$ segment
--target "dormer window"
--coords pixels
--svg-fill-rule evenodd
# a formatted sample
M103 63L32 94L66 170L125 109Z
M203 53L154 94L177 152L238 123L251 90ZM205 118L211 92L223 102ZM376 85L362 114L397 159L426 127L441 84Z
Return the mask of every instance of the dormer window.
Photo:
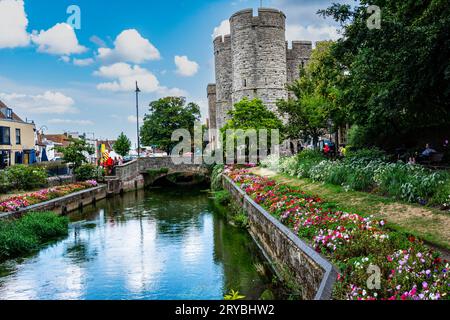
M13 117L12 109L8 108L6 111L6 115L7 119L12 119Z

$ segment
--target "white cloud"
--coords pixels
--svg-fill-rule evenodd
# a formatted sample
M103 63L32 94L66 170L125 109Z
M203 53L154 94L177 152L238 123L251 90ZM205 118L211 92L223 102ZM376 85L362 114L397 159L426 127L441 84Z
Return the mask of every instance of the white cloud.
M68 56L62 56L61 55L60 60L66 63L69 63L70 61L70 57Z
M194 61L190 61L187 56L175 56L174 60L177 67L177 69L176 73L181 76L186 77L190 77L195 75L198 71L199 67L198 63Z
M85 126L94 125L94 122L90 120L78 120L60 119L51 119L47 122L50 124L61 124L74 125L78 125Z
M131 115L127 117L127 120L129 123L136 124L137 117L135 115ZM139 117L139 123L141 123L141 125L144 121L143 117Z
M147 61L160 59L160 54L158 50L149 40L142 37L136 29L128 29L119 34L115 40L113 49L104 47L98 49L98 57L106 61L115 62L119 61L135 63L142 63Z
M286 37L288 41L301 40L309 40L313 42L323 40L337 40L340 36L336 27L327 25L317 26L311 25L307 26L297 25L287 25L286 30Z
M58 114L77 113L78 111L74 106L75 103L73 99L59 92L47 91L42 94L34 95L13 93L9 94L4 93L0 93L0 99L4 101L9 106L15 110L21 112L28 114Z
M74 30L71 26L65 23L59 23L54 26L46 31L42 30L40 32L34 31L31 37L32 41L38 46L38 51L41 52L58 55L66 55L77 54L85 52L88 49L85 47L80 45Z
M230 24L229 20L223 20L218 27L215 27L213 32L212 37L215 38L219 36L229 35L231 33L230 28Z
M28 21L24 7L24 0L0 0L0 48L8 48L23 47L28 45L30 41L30 37L27 31Z
M186 93L182 90L177 88L169 88L161 86L156 76L148 70L137 65L132 66L126 63L117 63L109 66L102 66L99 70L94 72L94 75L104 78L113 80L113 81L101 83L97 85L97 89L118 92L131 92L135 90L135 84L138 80L140 90L144 92L156 93L160 95L183 95Z
M88 59L73 59L73 64L77 66L82 66L80 67L88 66L94 63L94 59L90 58L86 58Z

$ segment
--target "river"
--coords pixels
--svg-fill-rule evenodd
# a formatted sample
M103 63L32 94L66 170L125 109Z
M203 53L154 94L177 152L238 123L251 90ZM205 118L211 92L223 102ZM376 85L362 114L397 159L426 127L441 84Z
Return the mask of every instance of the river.
M255 244L247 233L230 225L220 213L209 198L209 194L193 187L175 188L162 187L144 191L134 192L99 202L95 207L85 208L82 213L70 214L71 223L68 237L48 245L32 256L9 261L0 265L0 299L39 300L147 300L174 300L187 299L198 300L221 299L232 289L237 290L248 299L257 299L271 284L271 275L265 276L262 267L266 265Z

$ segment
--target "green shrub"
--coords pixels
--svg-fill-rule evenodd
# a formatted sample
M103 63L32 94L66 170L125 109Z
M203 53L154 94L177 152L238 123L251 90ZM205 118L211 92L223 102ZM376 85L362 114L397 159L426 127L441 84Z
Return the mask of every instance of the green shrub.
M211 189L214 191L218 191L223 189L222 182L222 174L224 170L224 165L216 165L213 170L211 176Z
M225 190L221 190L223 191L218 191L214 193L214 196L216 200L220 205L225 206L229 204L231 200L231 196L229 192Z
M295 157L288 157L280 159L279 170L278 168L279 172L292 176L296 175L298 171L298 167L299 163L297 158Z
M278 155L272 154L274 155L269 155L266 159L261 161L261 167L269 169L277 172L279 171L280 161L281 160L279 155Z
M37 188L47 186L47 173L45 169L38 167L31 166L25 165L16 165L9 167L6 171L6 175L10 185L11 189L20 190L32 190Z
M98 174L97 167L91 164L85 164L74 169L74 173L78 181L85 181L98 178Z
M348 179L352 172L352 168L347 165L343 164L344 163L337 162L334 167L332 171L331 169L325 181L325 182L336 185L348 185Z
M0 193L5 193L11 190L11 186L8 179L6 171L2 170L1 172L0 170Z
M239 212L233 216L233 221L234 223L237 227L246 228L248 227L248 216L245 212L241 211L242 212Z
M306 178L310 178L310 172L313 167L318 164L322 162L325 158L321 152L314 150L305 150L296 156L297 162L297 176L300 177Z
M447 208L448 209L450 209L450 178L447 178L444 182L439 185L437 190L430 202L434 205L440 205Z
M385 153L382 151L376 148L371 148L373 149L361 149L354 151L348 151L346 155L345 160L350 163L356 163L354 162L364 163L368 163L372 161L379 161L383 162L387 161L387 157Z
M28 254L36 250L43 244L52 239L62 236L67 235L68 231L68 226L69 220L65 217L60 217L51 212L44 213L32 213L28 214L23 217L16 220L6 220L0 221L0 261Z

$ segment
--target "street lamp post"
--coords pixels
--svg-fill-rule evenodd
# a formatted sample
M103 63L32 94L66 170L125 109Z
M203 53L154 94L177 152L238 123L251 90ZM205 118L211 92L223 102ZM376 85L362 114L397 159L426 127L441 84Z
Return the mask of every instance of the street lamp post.
M139 119L139 100L138 96L141 91L140 90L138 86L138 82L136 80L136 92L135 90L136 96L136 112L137 136L138 154L138 158L140 158L140 138Z

